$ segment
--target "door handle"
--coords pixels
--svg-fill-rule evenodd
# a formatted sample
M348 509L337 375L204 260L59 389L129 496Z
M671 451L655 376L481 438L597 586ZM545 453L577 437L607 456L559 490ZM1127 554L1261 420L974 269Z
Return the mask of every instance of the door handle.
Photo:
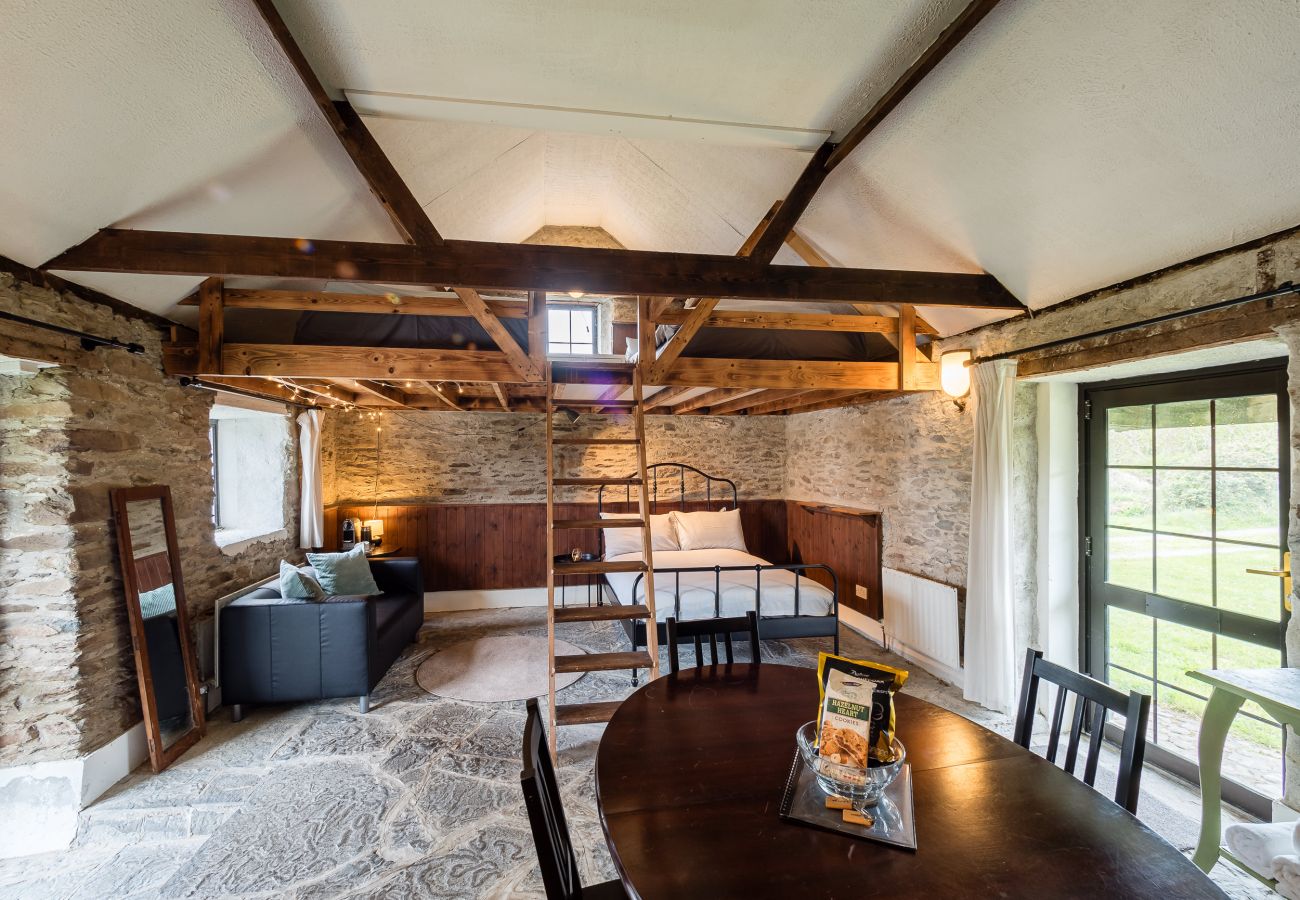
M1284 554L1283 565L1285 567L1281 570L1249 569L1244 570L1250 574L1255 574L1284 579L1285 596L1284 607L1288 612L1292 612L1292 599L1291 555L1288 550Z

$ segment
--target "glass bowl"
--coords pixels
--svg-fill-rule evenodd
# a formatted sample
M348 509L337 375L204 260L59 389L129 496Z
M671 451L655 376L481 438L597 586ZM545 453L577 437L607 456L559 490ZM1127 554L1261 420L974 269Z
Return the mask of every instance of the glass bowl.
M877 804L888 786L895 780L905 761L905 747L896 737L892 738L891 745L895 754L894 762L862 768L833 762L820 756L817 747L817 726L815 721L802 725L796 732L796 741L804 763L814 774L818 785L826 794L841 797L851 801L855 809L862 811Z

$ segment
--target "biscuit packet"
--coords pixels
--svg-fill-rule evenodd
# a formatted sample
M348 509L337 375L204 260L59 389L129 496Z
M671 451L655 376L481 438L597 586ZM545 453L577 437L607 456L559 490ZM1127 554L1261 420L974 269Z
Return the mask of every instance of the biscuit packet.
M892 739L895 725L893 695L907 680L908 672L881 664L823 653L819 655L818 676L821 701L818 720L818 750L820 755L838 769L832 774L850 781L859 780L863 777L854 772L876 763L893 762Z

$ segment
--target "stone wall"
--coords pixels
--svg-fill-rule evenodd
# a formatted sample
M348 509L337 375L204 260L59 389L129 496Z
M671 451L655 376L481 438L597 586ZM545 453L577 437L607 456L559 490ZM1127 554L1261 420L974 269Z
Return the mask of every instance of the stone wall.
M329 411L323 431L323 465L325 502L535 503L545 501L545 421L541 414L430 412L389 412L374 420L355 413ZM647 415L647 462L685 462L710 474L735 479L740 498L778 498L784 496L785 454L785 420L779 417L720 417ZM556 458L567 474L583 477L606 475L625 476L635 469L634 448L627 445L565 448ZM583 416L573 432L591 436L629 436L630 417ZM594 492L572 491L565 499L594 499Z
M143 355L105 348L89 353L84 367L47 369L33 376L0 376L0 766L79 756L99 747L139 722L141 714L111 516L109 490L125 486L166 483L172 490L191 623L211 617L215 598L272 572L279 557L297 555L293 538L255 545L234 555L223 554L213 540L208 414L214 397L207 391L183 388L161 373L161 332L150 323L0 274L0 308L39 320L143 344ZM296 503L296 472L288 478L287 502ZM288 529L296 536L296 511Z
M786 416L787 429L786 493L790 498L873 509L883 513L883 565L959 586L965 585L969 517L972 432L971 415L941 393L925 393L905 396L868 405Z

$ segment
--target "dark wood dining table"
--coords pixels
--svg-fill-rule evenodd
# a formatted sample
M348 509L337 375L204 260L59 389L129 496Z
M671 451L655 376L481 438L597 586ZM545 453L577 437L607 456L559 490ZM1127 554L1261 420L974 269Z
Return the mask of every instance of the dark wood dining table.
M815 670L772 664L738 664L682 670L642 686L621 705L606 727L596 759L596 792L601 821L613 859L629 895L644 900L695 898L959 898L1219 898L1227 896L1180 852L1111 800L1017 744L957 714L903 693L897 697L897 730L912 769L918 850L911 851L782 820L777 809L794 756L796 728L815 717L818 700Z

